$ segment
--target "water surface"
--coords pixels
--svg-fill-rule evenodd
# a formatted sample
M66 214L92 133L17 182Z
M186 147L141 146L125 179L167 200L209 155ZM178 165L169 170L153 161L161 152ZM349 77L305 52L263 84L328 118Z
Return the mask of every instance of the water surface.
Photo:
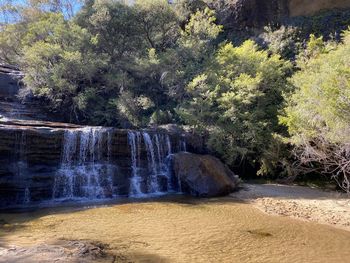
M107 205L82 209L74 207L68 208L46 208L39 211L4 214L0 214L0 219L3 223L0 232L0 245L7 246L12 244L24 246L54 242L61 239L70 240L87 240L98 241L109 245L109 252L121 256L116 258L124 259L128 262L306 262L347 262L350 257L350 232L339 230L328 226L304 222L287 218L270 216L263 213L249 205L230 198L200 199L178 196Z

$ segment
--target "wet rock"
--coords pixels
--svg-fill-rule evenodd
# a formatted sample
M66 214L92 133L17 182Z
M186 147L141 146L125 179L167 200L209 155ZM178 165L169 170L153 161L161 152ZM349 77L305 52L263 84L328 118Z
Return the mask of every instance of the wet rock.
M181 185L181 189L183 192L202 197L210 197L226 195L235 190L238 186L239 179L233 172L218 159L209 155L203 155L193 154L185 152L183 152L172 155L172 169L175 174L175 177L179 179Z
M19 205L27 205L29 199L31 203L51 200L55 197L53 193L56 176L60 171L65 142L64 140L66 131L74 131L80 134L86 127L69 124L53 122L24 120L0 120L0 208ZM94 149L98 149L99 161L101 165L98 169L102 179L103 186L108 185L108 187L103 187L103 197L110 198L117 196L128 196L130 189L130 179L132 174L130 146L128 140L128 130L124 130L109 128L101 128L101 139ZM161 129L155 130L147 130L148 134L168 135L173 153L183 150L185 142L193 140L185 134L169 132ZM138 149L140 154L138 158L138 171L141 178L149 178L150 166L149 154L142 139ZM80 153L80 139L76 140L76 152L69 159L75 161ZM188 143L190 151L199 152L203 149L199 140L198 147L193 144ZM167 191L167 182L158 174L161 191ZM153 145L154 162L158 161L158 151L165 152ZM152 183L147 179L141 181L141 188L145 189ZM79 162L75 162L77 167L71 167L73 171L79 172ZM105 174L111 175L111 183L105 180ZM110 140L107 135L107 131L111 131ZM154 144L156 138L152 136ZM80 192L79 188L73 191Z
M24 262L29 263L40 262L44 263L55 262L62 262L69 263L78 262L82 263L95 262L113 262L114 256L107 252L108 246L99 242L81 241L74 241L60 240L53 244L41 244L30 247L9 246L8 248L0 247L0 262Z

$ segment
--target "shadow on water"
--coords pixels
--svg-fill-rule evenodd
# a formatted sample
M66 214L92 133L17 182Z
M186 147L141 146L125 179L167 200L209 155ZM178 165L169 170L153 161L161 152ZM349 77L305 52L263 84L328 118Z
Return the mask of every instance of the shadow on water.
M197 198L181 195L171 195L141 199L123 198L107 202L93 202L85 203L63 202L52 207L32 207L25 210L0 211L0 262L13 262L14 256L25 260L16 262L26 263L44 254L50 261L31 261L35 262L54 262L56 251L71 251L78 260L73 262L232 262L232 257L239 262L313 262L317 259L322 259L317 262L342 262L340 258L348 258L349 233L309 223L299 222L293 220L267 216L239 200L232 194L231 196L214 198ZM80 251L86 251L84 245L93 248L87 251L92 254L100 248L110 259L81 261ZM67 254L57 256L65 262L64 258ZM11 261L2 261L7 256ZM249 261L243 259L255 259ZM29 255L33 257L23 257Z
M121 197L117 199L113 199L92 201L84 201L68 200L60 202L41 203L29 205L25 207L0 208L0 238L2 233L6 229L8 230L4 232L15 231L16 229L25 228L24 224L28 222L47 215L64 214L69 214L92 209L122 205L133 204L162 203L175 204L183 206L194 207L208 204L247 203L244 201L230 196L224 197L206 198L196 197L180 194L175 194L171 195L167 195L139 198ZM9 220L5 218L11 218Z
M248 189L245 184L229 196L224 197L208 198L195 197L183 194L174 194L158 195L139 198L123 197L119 197L115 199L92 200L67 200L52 202L35 203L22 207L0 208L0 231L4 225L8 225L3 217L11 215L11 219L12 223L23 224L27 222L43 216L48 215L72 213L95 208L130 204L161 203L177 204L179 205L193 207L208 204L247 203L247 201L240 199L240 195L247 191L260 192L259 188L262 185L255 184L251 184ZM263 188L269 190L263 192L264 197L279 197L282 199L295 199L296 196L301 196L305 199L315 199L324 200L329 199L330 193L306 187L277 185L264 185ZM255 196L257 198L261 197L261 192ZM250 199L255 199L254 194ZM305 188L307 188L307 192L305 195ZM289 189L289 192L283 189ZM330 195L335 195L335 192ZM252 190L251 187L256 188Z
M70 214L97 208L111 207L136 204L147 204L158 203L173 204L188 207L199 208L203 205L209 204L242 203L241 201L231 197L205 198L198 198L185 195L176 194L145 198L130 198L124 197L117 200L106 200L94 202L84 202L68 201L57 203L35 205L19 208L4 209L0 210L0 248L10 248L10 244L8 243L7 236L30 228L30 223L36 220L49 215L55 215ZM149 254L138 251L128 251L120 252L116 249L111 248L106 250L113 258L112 262L170 262L165 258L155 254ZM35 258L42 245L34 245L34 246L24 250L25 252L18 251L16 255L11 257L11 262L32 262L30 258ZM45 256L51 257L50 253L54 253L57 248L48 244L45 251L50 254ZM25 255L26 261L21 261ZM87 260L81 262L95 262ZM111 262L110 260L105 262Z
M261 185L256 184L252 184L248 188L245 184L237 191L226 197L206 198L195 197L182 194L174 194L160 195L138 198L124 197L120 197L116 199L109 199L90 201L92 200L66 200L58 202L33 203L24 207L0 208L0 238L6 233L14 231L24 228L26 223L36 219L47 215L64 214L69 214L86 210L104 207L109 207L121 205L134 204L161 203L175 204L190 207L200 207L207 204L227 204L247 203L247 201L240 199L240 195L247 191L259 192ZM264 185L263 188L269 190L263 192L264 197L279 197L282 199L295 199L296 196L301 196L305 199L329 199L330 193L315 189L307 188L306 194L304 193L305 187L296 186L270 185ZM250 198L252 199L261 197L260 193ZM257 189L248 189L253 187ZM287 191L283 188L290 189Z
M166 194L168 195L153 196L140 198L122 197L115 199L93 200L66 200L59 202L35 203L26 206L3 208L0 209L0 227L2 222L1 215L4 214L29 214L37 214L41 216L48 214L60 214L76 212L95 208L129 204L162 203L170 203L182 205L194 206L212 203L233 203L231 202L240 203L245 203L245 201L230 196L224 197L213 197L211 198L195 197L189 195L179 194Z

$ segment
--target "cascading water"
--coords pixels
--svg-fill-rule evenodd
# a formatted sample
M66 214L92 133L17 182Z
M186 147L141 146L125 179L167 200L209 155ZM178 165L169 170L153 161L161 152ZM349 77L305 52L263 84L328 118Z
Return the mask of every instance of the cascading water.
M26 172L28 168L28 165L26 155L27 142L26 137L26 135L23 130L21 133L17 133L16 135L15 154L14 158L18 161L14 163L14 168L16 177L17 177L22 181L22 185L23 191L18 198L17 202L20 203L26 204L30 203L31 198L30 196L29 183L27 180L26 176Z
M24 197L24 204L29 204L31 201L31 195L30 191L28 187L25 188Z
M150 194L160 194L175 191L179 187L174 185L174 180L169 170L169 159L172 153L172 147L170 137L169 135L156 133L140 132L128 131L128 143L130 147L132 175L130 181L130 188L129 195L132 196L141 197ZM147 163L143 164L141 162L142 158L141 154L147 156ZM178 184L176 179L175 184Z
M153 142L150 135L146 132L143 132L143 135L144 143L146 147L148 164L148 172L150 176L149 179L150 179L148 184L150 193L155 193L159 192L158 181L158 169L155 157L155 154Z
M107 131L107 165L108 163L107 170L107 175L108 173L107 180L108 187L110 190L112 194L113 192L113 178L114 168L112 164L112 145L113 129L112 131L111 129Z
M63 143L64 143L60 170L56 174L53 190L53 199L78 199L83 198L92 200L112 197L113 193L113 168L110 163L111 149L109 145L112 135L110 130L101 128L93 128L90 127L82 129L70 130L65 131ZM107 147L102 146L107 145Z
M119 191L121 196L126 194L132 197L145 197L149 195L162 194L170 192L177 192L181 189L179 180L173 177L169 169L170 157L174 150L176 151L186 150L183 138L177 141L173 148L171 139L169 134L133 131L128 131L127 138L131 159L129 168L132 173L120 174L116 173L116 165L112 164L119 161L112 158L113 133L113 129L109 129L94 127L88 127L79 129L70 129L65 131L63 141L63 145L60 168L56 173L54 183L52 196L54 200L67 200L84 199L91 200L109 198L116 196ZM126 166L122 166L125 172Z
M182 138L180 144L180 151L187 152L187 146L186 142L184 138Z
M129 195L132 196L142 196L143 194L141 190L141 184L142 178L139 173L140 160L139 156L140 156L141 147L140 149L141 141L141 133L139 132L130 132L129 130L128 135L128 143L130 147L131 155L131 165L132 175L130 181L130 186Z

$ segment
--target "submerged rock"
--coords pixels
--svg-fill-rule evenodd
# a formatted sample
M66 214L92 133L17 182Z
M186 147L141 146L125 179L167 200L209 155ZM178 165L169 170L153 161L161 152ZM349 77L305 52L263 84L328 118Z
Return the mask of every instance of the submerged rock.
M115 262L116 257L108 252L109 247L107 244L103 244L99 242L83 241L78 241L60 240L50 244L40 244L29 247L20 247L16 246L0 247L0 253L1 257L0 262L40 262L44 263L55 262L62 262L69 263L78 262L82 263L99 262Z
M201 155L183 152L172 155L172 168L176 178L178 178L180 182L182 192L202 197L210 197L226 195L235 190L238 186L239 178L225 165L218 159L209 155Z

